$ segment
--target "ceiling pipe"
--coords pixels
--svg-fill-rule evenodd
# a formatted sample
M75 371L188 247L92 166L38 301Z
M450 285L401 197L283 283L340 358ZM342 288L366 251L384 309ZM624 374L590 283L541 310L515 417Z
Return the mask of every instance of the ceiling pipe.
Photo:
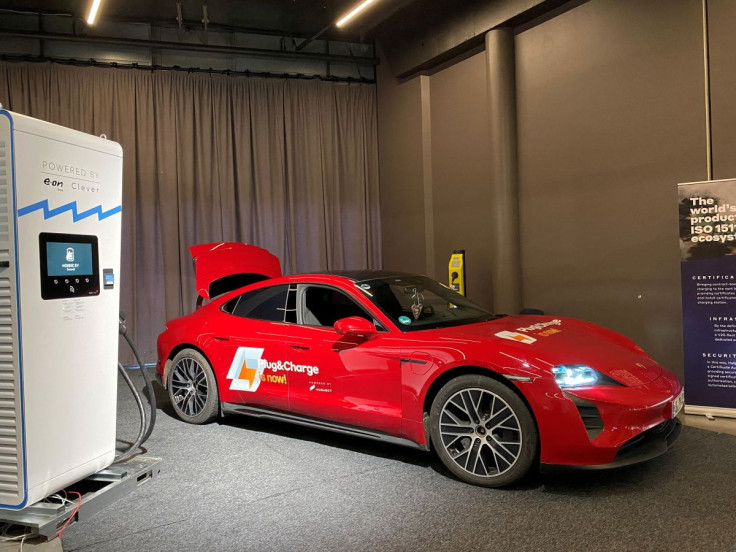
M296 47L296 51L300 51L306 46L320 37L334 25L330 23L313 36L309 38L304 40Z
M207 3L205 1L202 5L203 17L202 22L204 26L204 37L203 41L206 45L208 42L208 27L209 23Z
M166 20L126 17L105 16L106 21L127 24L144 24L159 27L179 27L182 31L186 29L198 29L204 27L200 21L183 19L180 0L177 4L177 14L176 23ZM304 40L310 37L303 33L292 33L270 29L256 28L214 23L210 21L208 25L209 30L261 35L268 36L285 36ZM0 7L0 13L9 13L71 18L76 21L78 17L69 12L50 10L36 10L20 7Z
M330 54L275 50L230 46L205 45L151 40L83 35L29 31L0 30L0 37L45 40L55 40L71 42L98 44L120 45L147 48L156 48L170 50L217 53L267 58L279 58L301 60L337 62L356 64L362 66L376 66L380 61L375 57L360 57Z
M181 1L177 1L176 4L177 15L176 20L178 25L177 32L177 36L178 40L182 40L184 36L185 30L183 26L184 20L183 18L182 5ZM155 28L152 24L151 29Z

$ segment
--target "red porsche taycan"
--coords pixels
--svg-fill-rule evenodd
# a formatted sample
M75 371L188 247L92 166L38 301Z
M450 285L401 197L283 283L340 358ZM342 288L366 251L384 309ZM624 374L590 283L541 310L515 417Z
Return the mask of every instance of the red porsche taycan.
M429 450L433 448L446 467L462 481L494 488L515 482L539 463L604 468L617 467L649 459L664 453L681 432L676 417L683 404L683 389L676 377L659 365L632 341L607 329L574 319L534 315L496 316L428 277L388 271L368 270L282 276L278 259L263 249L237 242L192 246L199 302L196 312L168 322L158 341L157 376L167 390L176 414L186 422L202 424L222 415L241 414L271 418Z

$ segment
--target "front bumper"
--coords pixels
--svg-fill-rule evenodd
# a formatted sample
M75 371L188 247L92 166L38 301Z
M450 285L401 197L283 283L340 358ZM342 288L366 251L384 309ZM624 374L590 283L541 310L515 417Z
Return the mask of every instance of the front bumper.
M665 371L659 378L647 384L635 387L601 386L585 388L560 390L554 381L540 380L519 387L527 397L536 417L540 438L540 462L544 464L607 468L619 467L651 459L665 452L680 433L680 425L672 416L672 403L683 388L676 377Z
M620 447L613 461L607 464L601 464L585 466L579 466L583 469L592 470L598 470L618 468L647 461L664 454L678 438L682 429L682 423L676 418L664 422L636 436Z
M166 386L162 377L162 373L163 371L161 366L161 362L162 361L158 360L156 365L155 372L155 378L158 383L163 387L166 388Z

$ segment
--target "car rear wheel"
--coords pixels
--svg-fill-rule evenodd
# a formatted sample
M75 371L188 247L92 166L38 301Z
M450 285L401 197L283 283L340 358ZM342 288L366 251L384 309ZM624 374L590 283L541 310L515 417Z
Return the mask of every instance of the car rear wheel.
M181 419L189 423L202 424L212 421L218 415L219 401L217 387L214 374L209 363L200 352L192 349L184 349L174 357L168 377L167 386L169 397L176 413Z
M455 378L443 386L433 401L430 414L430 430L432 443L443 464L460 479L471 484L489 487L501 487L517 482L527 473L535 462L539 443L538 433L532 414L518 395L503 383L488 377L476 375L466 375Z

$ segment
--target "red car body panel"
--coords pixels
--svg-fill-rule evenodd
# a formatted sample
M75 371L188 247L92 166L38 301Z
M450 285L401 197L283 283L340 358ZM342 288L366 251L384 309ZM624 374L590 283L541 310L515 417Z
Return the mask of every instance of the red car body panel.
M683 388L677 379L626 337L586 322L558 317L524 315L503 317L488 322L407 332L400 329L347 277L324 274L272 278L222 295L191 314L168 322L166 330L159 336L157 374L165 384L172 358L184 345L200 350L212 365L222 402L245 404L373 430L428 446L424 420L429 408L428 393L437 391L433 384L450 375L470 370L502 379L522 396L534 415L540 438L540 462L550 464L601 466L613 462L620 447L638 435L672 418L672 404ZM384 328L367 338L337 333L333 328L254 320L223 312L220 307L243 292L280 284L318 284L342 290L376 319ZM550 369L559 364L585 364L621 384L561 389ZM595 404L604 428L591 439L575 401ZM238 351L249 351L268 366L255 392L234 389L236 377L245 387L253 385L252 358L240 359ZM208 290L207 278L220 277L237 265L239 270L253 271L253 264L228 262L228 267L207 267L207 275L200 274L197 260L197 290ZM191 248L194 255L213 251L207 250Z

